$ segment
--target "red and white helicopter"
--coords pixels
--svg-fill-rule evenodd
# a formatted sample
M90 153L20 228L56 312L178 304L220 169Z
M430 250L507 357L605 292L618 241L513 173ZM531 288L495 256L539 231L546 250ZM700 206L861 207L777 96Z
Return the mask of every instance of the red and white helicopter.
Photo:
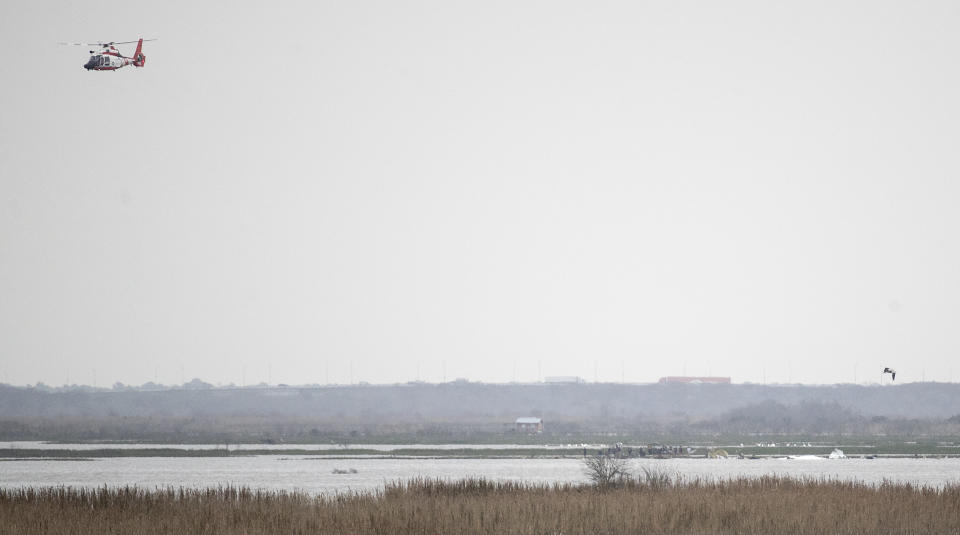
M141 39L137 41L98 43L60 43L66 45L85 46L98 46L102 49L98 52L90 51L91 55L88 61L84 66L85 70L104 71L114 71L120 68L130 65L137 67L142 67L145 65L146 57L142 52L143 41L154 41L158 39ZM136 49L132 57L123 56L114 45L123 44L131 44L137 43Z

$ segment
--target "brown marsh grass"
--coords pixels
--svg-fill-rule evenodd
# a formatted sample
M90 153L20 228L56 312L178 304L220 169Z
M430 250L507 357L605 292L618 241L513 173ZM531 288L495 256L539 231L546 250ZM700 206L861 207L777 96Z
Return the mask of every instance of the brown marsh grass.
M228 487L206 489L76 488L28 488L0 490L0 533L111 534L198 533L207 534L317 533L432 534L484 533L547 534L573 533L738 534L937 534L960 533L960 485L936 488L890 483L875 485L839 481L769 477L720 481L660 479L652 486L647 478L606 487L568 484L542 485L470 479L457 481L417 480L387 484L385 490L315 497L295 492L277 492Z

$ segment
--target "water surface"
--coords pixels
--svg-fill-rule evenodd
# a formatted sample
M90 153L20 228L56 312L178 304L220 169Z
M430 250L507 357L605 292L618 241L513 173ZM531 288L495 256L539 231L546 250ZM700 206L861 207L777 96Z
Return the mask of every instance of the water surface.
M571 482L587 482L580 458L476 459L366 458L337 459L302 456L264 455L258 456L195 458L186 457L102 458L86 460L11 460L0 462L0 486L7 487L63 485L81 487L137 485L145 488L166 487L185 487L198 488L222 485L236 485L275 490L300 490L313 494L382 488L385 482L421 477L451 479L470 477L538 483ZM783 475L860 481L878 483L887 480L939 487L948 484L960 484L960 458L915 459L903 458L853 459L761 459L757 460L676 458L672 459L635 459L630 461L631 469L638 474L646 467L689 478L726 478L744 476ZM352 470L357 473L335 474L334 470Z

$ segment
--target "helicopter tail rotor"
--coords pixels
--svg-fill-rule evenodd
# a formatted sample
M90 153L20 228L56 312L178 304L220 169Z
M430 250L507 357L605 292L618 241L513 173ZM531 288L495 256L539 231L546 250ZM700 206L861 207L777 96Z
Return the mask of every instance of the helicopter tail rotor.
M146 58L142 51L142 47L144 39L140 39L137 44L135 52L133 56L134 61L133 64L138 67L144 67Z

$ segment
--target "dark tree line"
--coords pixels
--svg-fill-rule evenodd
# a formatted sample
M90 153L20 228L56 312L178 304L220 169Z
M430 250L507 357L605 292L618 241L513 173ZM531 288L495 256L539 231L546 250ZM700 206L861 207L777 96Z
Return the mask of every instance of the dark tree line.
M426 437L456 441L480 435L502 435L514 432L512 424L519 415L544 417L547 434L558 437L608 433L657 435L678 434L925 434L956 435L960 426L960 384L916 383L886 387L845 385L825 386L560 384L536 385L462 383L332 387L215 388L195 380L188 388L166 389L59 390L0 386L0 440L29 439L113 439L267 441L285 437L305 441L370 436Z

